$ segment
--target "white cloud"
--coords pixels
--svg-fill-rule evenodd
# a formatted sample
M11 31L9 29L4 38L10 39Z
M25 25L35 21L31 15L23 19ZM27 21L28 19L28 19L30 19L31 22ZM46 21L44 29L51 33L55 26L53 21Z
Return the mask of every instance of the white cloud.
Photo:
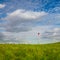
M9 14L8 14L7 18L17 17L18 19L18 16L21 20L21 18L24 19L36 19L41 17L47 14L46 12L42 11L43 12L38 12L28 11L21 9L19 9L15 11Z
M51 25L49 25L48 26L46 25L46 26L36 26L32 28L32 30L29 31L26 31L25 32L23 31L23 32L18 32L18 33L15 33L15 32L8 32L7 30L6 32L2 32L2 38L1 39L3 38L3 42L10 43L11 41L12 43L30 43L31 44L33 43L33 44L36 44L37 43L38 44L38 43L52 43L52 42L57 42L57 41L60 41L59 39L60 39L60 28L56 28L56 27L54 27L53 25L52 26ZM40 35L38 36L38 34L37 34L39 31ZM52 28L53 26L54 28ZM0 35L1 35L1 34ZM4 38L3 38L4 37Z
M6 5L4 4L0 4L0 8L4 8Z
M4 28L2 28L0 30L3 29L4 30L5 29L6 32L4 33L3 34L5 40L8 40L5 42L13 42L11 43L15 42L19 43L17 42L24 43L45 43L45 40L47 42L46 40L48 40L48 43L49 42L56 41L54 42L59 41L60 37L60 31L59 33L60 29L60 28L56 28L56 27L52 29L51 30L52 24L60 23L60 22L59 18L60 20L59 16L60 16L59 14L49 14L45 12L40 12L28 11L20 9L17 10L13 12L8 14L7 17L6 17L0 20L6 20L5 24L1 24L0 25L3 26L4 25ZM40 37L37 36L38 31L39 32L41 33ZM42 25L39 26L39 24L41 24L43 25L41 26ZM39 23L38 25L38 23L35 22L39 22ZM48 26L47 24L48 22ZM34 25L35 24L35 27Z
M22 32L26 31L24 32L29 31L33 29L31 28L35 27L33 26L37 24L38 25L37 21L38 22L40 23L38 24L45 25L50 25L59 24L60 22L60 18L59 17L60 15L58 14L49 14L45 12L41 11L43 12L40 12L28 11L21 9L19 9L13 12L8 14L7 17L6 17L0 20L6 20L6 22L7 23L3 24L5 28L6 31L11 32ZM2 25L1 24L1 26L2 26Z
M58 41L60 41L60 28L55 27L55 28L45 31L45 32L42 36L42 38L47 39Z
M44 31L48 30L48 28L52 27L50 26L37 26L35 27L31 30L29 31L16 33L14 32L15 33L11 32L9 32L5 31L7 32L2 32L2 33L4 36L4 41L8 42L12 42L25 43L43 43L39 40L41 40L42 34ZM36 33L40 32L40 36L38 38L38 34Z
M49 12L53 12L58 13L60 12L60 6L58 6L54 7L54 8L49 10Z
M60 31L60 28L54 28L55 33L56 32Z
M28 11L20 9L19 9L15 11L7 15L9 16L6 17L2 19L7 21L7 22L5 27L7 31L12 32L20 32L27 31L31 30L34 24L34 22L38 21L39 19L40 21L40 18L48 14L44 12L40 12Z

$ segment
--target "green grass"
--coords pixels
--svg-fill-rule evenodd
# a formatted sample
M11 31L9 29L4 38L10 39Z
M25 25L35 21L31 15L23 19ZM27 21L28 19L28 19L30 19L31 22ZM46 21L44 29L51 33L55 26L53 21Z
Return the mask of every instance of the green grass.
M43 44L39 45L38 43L38 45L30 44L32 45L28 44L0 44L0 60L60 60L60 43L56 43L52 44Z

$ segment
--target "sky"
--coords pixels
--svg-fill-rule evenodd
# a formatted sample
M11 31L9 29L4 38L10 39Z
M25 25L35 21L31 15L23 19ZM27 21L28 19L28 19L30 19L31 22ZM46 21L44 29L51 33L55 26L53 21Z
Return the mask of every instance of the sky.
M0 0L0 43L16 43L31 44L42 44L47 43L60 42L60 0ZM38 34L38 33L40 33L39 37Z

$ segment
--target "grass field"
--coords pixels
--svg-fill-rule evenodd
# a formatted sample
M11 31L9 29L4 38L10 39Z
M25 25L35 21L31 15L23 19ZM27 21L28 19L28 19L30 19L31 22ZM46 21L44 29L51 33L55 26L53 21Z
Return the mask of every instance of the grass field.
M52 44L44 44L38 45L40 44L36 45L24 44L0 44L0 60L60 60L60 43L56 43Z

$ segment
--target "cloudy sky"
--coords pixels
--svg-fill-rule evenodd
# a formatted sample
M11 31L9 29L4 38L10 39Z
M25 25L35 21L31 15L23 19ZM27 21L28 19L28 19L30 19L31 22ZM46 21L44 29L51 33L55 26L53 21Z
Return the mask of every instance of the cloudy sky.
M41 43L47 43L60 42L60 0L0 0L0 43L28 43L30 44L33 43L31 44L38 43L36 44ZM38 33L40 33L39 37L38 34Z

